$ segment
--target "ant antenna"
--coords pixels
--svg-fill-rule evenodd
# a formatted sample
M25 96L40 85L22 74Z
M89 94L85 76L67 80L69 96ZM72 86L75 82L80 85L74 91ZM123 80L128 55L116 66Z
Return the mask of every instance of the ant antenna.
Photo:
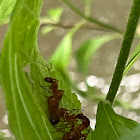
M48 89L41 85L40 86L44 89L48 91L48 92L52 94L52 92L48 90Z
M41 82L38 82L40 86L41 87L46 90L50 93L52 94L53 93L46 88L44 87L46 86L43 86L39 83ZM45 97L44 94L43 96Z

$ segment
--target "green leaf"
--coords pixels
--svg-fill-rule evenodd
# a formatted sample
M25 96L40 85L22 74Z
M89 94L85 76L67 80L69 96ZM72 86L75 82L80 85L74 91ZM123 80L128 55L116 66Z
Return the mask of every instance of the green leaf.
M68 65L70 60L72 48L72 38L75 32L83 25L83 21L81 22L80 22L75 26L77 27L75 27L68 32L61 41L60 44L59 44L57 49L51 58L50 62L52 62L55 66L57 69L65 69Z
M123 76L129 71L132 66L140 57L140 43L139 43L132 54L131 55L129 59L129 61L126 66L124 71Z
M83 43L77 51L76 53L76 57L78 68L78 70L84 74L86 74L88 70L88 67L90 63L90 61L93 55L97 50L98 49L105 43L119 37L120 36L112 34L110 35L106 35L98 37L96 37L87 41Z
M42 28L41 31L43 35L45 35L52 31L53 29L54 31L54 27L50 26L46 26Z
M94 140L119 140L121 136L122 136L126 133L128 133L132 130L138 125L135 121L128 119L116 114L113 110L110 105L106 104L106 103L101 101L98 106L97 114L96 119L96 125L94 133Z
M18 0L15 8L13 12L9 29L6 37L4 43L4 47L2 51L1 62L2 82L2 86L5 94L6 102L8 113L8 117L10 128L12 132L17 140L32 140L30 139L39 140L51 140L62 137L62 133L50 133L55 131L53 127L49 121L49 116L47 104L47 99L42 95L50 96L47 91L41 88L39 84L46 84L43 77L50 76L59 80L59 89L64 90L64 96L60 103L60 107L64 107L70 109L80 109L80 103L77 99L76 95L71 93L70 89L67 85L61 78L57 72L52 66L50 69L50 74L47 67L51 67L48 65L46 67L40 63L45 63L38 49L37 44L37 39L39 23L39 19L40 9L42 2L43 1L37 0L36 1L32 0L28 1L24 0Z
M49 19L50 19L55 22L59 22L61 14L62 14L63 10L62 8L57 8L53 9L53 8L48 11L48 15Z
M50 76L60 81L58 83L59 89L64 90L64 94L62 100L61 98L60 107L66 108L71 110L72 109L78 109L79 111L81 105L77 98L76 94L72 93L68 83L64 82L61 76L56 70L54 67L44 63L46 66L38 63L40 62L44 62L41 55L37 54L38 55L37 58L33 63L31 61L31 77L34 82L33 87L34 91L33 91L35 95L39 100L41 92L44 95L48 97L50 96L50 93L49 93L45 90L41 88L40 89L40 84L48 86L44 80L44 77L50 77ZM45 107L44 106L45 109L42 108L43 111L44 109L44 113L46 108L48 114L48 110L46 106L46 98L45 98L42 104L42 100L40 101L39 101L41 105L44 105ZM49 71L48 69L47 67L49 67ZM40 76L37 76L38 75Z
M2 0L0 3L0 25L5 22L5 21L11 13L15 5L16 1L17 0Z
M140 130L140 125L138 125L135 129L130 132L125 134L120 140L139 140L140 138L140 132L139 134Z
M33 139L36 140L53 139L47 127L52 127L44 114L40 108L32 92L31 85L27 80L24 73L23 68L24 64L28 62L32 52L36 47L37 36L39 23L39 17L41 4L41 0L35 0L37 1L32 0L28 1L24 0L18 0L12 16L10 27L4 42L4 47L2 51L1 62L2 82L2 86L4 90L6 101L7 108L8 112L8 117L10 128L14 135L17 140L29 140Z

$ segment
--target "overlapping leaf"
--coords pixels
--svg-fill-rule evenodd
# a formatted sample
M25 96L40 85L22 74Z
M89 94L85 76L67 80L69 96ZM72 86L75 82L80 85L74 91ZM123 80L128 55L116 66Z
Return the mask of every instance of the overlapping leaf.
M113 110L110 105L106 104L106 103L101 101L98 106L98 109L96 119L96 127L94 133L94 140L118 140L126 133L130 132L138 125L135 121L128 119L116 114Z
M6 20L11 13L15 5L16 1L17 0L2 0L0 3L0 25Z
M8 116L10 127L16 139L21 140L32 140L30 139L38 140L42 140L46 139L51 140L57 138L61 136L62 138L62 133L50 133L54 130L48 119L47 103L47 99L42 96L42 94L46 94L49 96L47 92L43 90L40 86L40 84L49 73L47 68L40 63L45 63L37 48L37 38L39 23L39 17L41 4L40 0L33 1L35 0L28 1L24 0L20 0L16 2L16 6L13 12L12 18L10 24L9 30L5 39L4 43L4 47L2 51L1 65L2 79L2 86L4 90L5 94L8 113ZM77 96L74 94L72 94L66 83L64 83L62 79L52 67L50 72L52 77L59 79L59 85L60 89L66 91L63 99L61 103L61 107L80 109L80 103L77 99ZM26 72L22 69L26 66ZM31 65L25 66L29 63ZM31 71L29 74L29 69Z
M28 1L22 0L18 0L12 16L11 23L6 38L4 42L4 47L2 51L1 61L2 81L2 85L5 92L6 102L8 113L8 118L11 129L16 139L21 140L29 140L33 139L36 140L53 139L49 130L48 132L48 127L51 127L49 122L43 114L38 105L31 91L31 87L26 79L25 75L22 69L24 64L28 60L31 53L30 51L35 47L36 43L37 30L39 25L39 15L40 11L41 1L38 0L34 1L35 0Z

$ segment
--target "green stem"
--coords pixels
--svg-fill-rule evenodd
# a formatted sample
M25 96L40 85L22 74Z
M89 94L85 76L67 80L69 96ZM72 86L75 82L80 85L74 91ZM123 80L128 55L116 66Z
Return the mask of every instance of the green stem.
M131 46L134 36L138 21L140 13L140 0L134 0L133 3L129 17L128 22L127 24L125 33L123 39L120 52L117 63L113 77L109 91L107 95L106 100L109 100L112 105L113 102L116 94L121 81L122 77L125 67L127 61Z
M106 24L99 21L95 18L93 18L89 16L87 16L78 9L68 0L61 0L69 7L76 13L84 19L86 19L88 21L98 25L109 30L114 31L120 34L124 33L122 32L124 31L122 31L116 27L115 27L112 25Z

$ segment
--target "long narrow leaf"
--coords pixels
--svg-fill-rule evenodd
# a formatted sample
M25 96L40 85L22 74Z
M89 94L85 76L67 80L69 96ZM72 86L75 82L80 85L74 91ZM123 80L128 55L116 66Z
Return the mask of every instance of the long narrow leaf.
M41 1L37 0L36 1L32 0L30 1L22 0L18 0L12 16L10 27L4 42L4 47L2 51L1 65L2 77L2 85L5 92L6 102L8 113L8 118L11 129L16 139L21 140L29 140L33 139L36 140L53 139L49 130L48 132L48 127L51 127L49 122L43 114L38 105L31 91L31 87L26 79L25 75L22 69L24 62L27 62L27 58L23 54L27 55L31 54L30 50L36 45L36 41L37 31L39 24L39 16L41 4Z

